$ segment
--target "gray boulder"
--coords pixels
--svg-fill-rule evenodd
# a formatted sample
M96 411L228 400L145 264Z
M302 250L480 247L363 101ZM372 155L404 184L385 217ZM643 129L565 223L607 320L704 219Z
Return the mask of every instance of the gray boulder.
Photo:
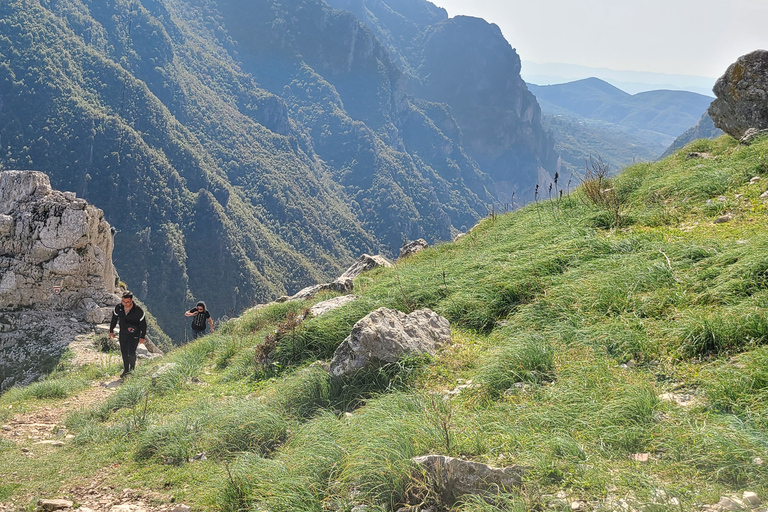
M380 266L388 268L393 266L385 257L378 255L371 256L367 254L363 254L360 258L341 275L339 279L346 278L353 279L366 271L368 271Z
M402 259L412 255L425 249L429 246L427 242L423 239L418 239L413 241L409 242L402 246L400 250L398 259Z
M379 308L357 322L353 327L351 333L335 351L330 367L331 374L339 377L348 376L364 368L375 368L387 363L396 362L404 356L424 354L434 355L438 349L450 339L450 326L448 320L427 309L416 311L407 315L401 312L385 308Z
M737 139L741 139L750 128L761 130L768 128L768 51L758 50L741 57L727 69L724 75L718 79L713 89L716 98L710 106L708 112L713 121L715 126Z
M450 506L457 502L460 497L467 495L494 495L520 486L525 469L519 466L513 466L502 468L498 468L475 462L439 455L428 455L413 459L426 483L440 498L443 503Z

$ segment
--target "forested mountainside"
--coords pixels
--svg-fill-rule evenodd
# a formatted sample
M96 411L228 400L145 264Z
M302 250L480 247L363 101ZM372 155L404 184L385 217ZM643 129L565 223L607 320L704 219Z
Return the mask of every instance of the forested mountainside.
M486 161L477 150L477 133L465 144L470 128L461 124L467 112L438 94L413 97L407 92L411 70L349 12L332 9L318 0L9 0L0 5L0 168L44 170L55 188L73 191L104 210L107 220L116 228L114 262L122 280L146 303L164 329L177 338L186 322L181 314L192 300L205 299L218 316L334 276L362 252L395 251L404 240L422 237L434 242L466 229L487 212L500 190L514 190L519 180L530 191L544 160L515 134L529 134L530 125L514 126L536 118L539 109L531 95L518 117L488 118L483 128L493 132L492 122L505 123L497 132L513 142L488 149ZM501 48L509 79L519 79L519 59L496 29L490 38ZM451 62L437 50L434 62L420 62L435 73ZM453 27L446 41L462 36L460 20ZM458 82L466 70L452 69ZM491 113L494 105L478 105Z

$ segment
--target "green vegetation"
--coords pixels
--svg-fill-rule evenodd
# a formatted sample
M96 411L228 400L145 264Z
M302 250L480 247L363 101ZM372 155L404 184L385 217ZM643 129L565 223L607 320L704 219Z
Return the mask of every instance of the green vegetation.
M65 423L75 437L64 448L42 452L33 460L21 456L15 442L0 442L0 456L15 467L17 483L0 486L0 499L18 498L30 505L47 492L67 495L71 478L96 479L117 486L162 491L200 510L345 511L364 503L372 510L395 510L404 505L440 506L437 496L414 477L412 457L435 453L502 466L525 466L522 486L487 497L470 496L454 506L456 511L569 510L571 502L582 501L587 509L621 510L623 502L641 510L690 510L749 489L768 500L768 370L768 209L762 197L768 172L760 157L768 150L768 138L746 147L725 136L715 141L699 141L660 163L635 165L611 180L616 200L621 204L621 223L606 222L606 203L586 193L591 183L571 194L484 219L456 242L434 246L388 269L379 268L355 279L358 300L320 317L296 320L313 302L276 304L246 312L209 336L171 352L161 361L145 364L104 402L70 414ZM331 378L323 366L359 318L381 306L407 311L428 307L451 320L453 341L434 358L409 360L347 379ZM13 391L0 397L0 411L32 410L57 399L55 390L83 378L80 370L71 370L43 388ZM713 158L686 161L687 151L707 151ZM38 469L59 466L62 459L71 461L64 475ZM150 376L164 363L176 363L154 379ZM730 222L715 222L728 213Z

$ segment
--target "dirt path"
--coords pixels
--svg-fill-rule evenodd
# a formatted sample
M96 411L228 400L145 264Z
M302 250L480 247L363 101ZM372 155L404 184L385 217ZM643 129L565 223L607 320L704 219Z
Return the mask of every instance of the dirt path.
M44 444L62 447L74 437L66 428L64 421L70 413L80 410L85 411L109 397L122 382L117 376L100 381L92 382L91 386L67 398L59 404L41 406L36 409L17 414L8 419L0 429L0 437L16 444L25 456L34 458L36 449ZM174 504L171 496L150 490L118 488L108 484L113 467L100 468L94 477L65 485L49 500L62 500L59 506L49 505L48 510L88 512L186 512L191 509L184 505ZM119 355L102 353L95 348L93 334L79 337L68 346L74 353L73 364L77 366L92 363L108 365L119 360ZM16 496L14 500L0 503L0 512L19 512L28 510L28 506L35 496L31 495ZM3 469L3 481L8 475L13 482L14 472Z

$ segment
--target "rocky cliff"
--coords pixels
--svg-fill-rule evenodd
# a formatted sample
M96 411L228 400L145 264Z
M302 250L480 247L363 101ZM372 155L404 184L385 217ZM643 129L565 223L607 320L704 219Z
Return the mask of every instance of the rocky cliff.
M553 139L542 126L540 106L520 76L520 58L496 25L481 19L464 16L449 18L445 10L425 0L406 1L396 0L329 0L329 4L336 8L350 10L373 32L403 69L407 77L406 88L416 98L448 106L461 134L455 139L492 180L491 190L499 201L508 202L512 197L533 199L535 184L546 185L558 169L558 158ZM441 126L440 119L432 118L436 125Z
M28 383L55 365L62 353L78 334L93 331L93 325L108 320L111 307L118 303L116 273L112 263L113 233L101 210L76 197L74 193L53 190L46 174L34 171L2 171L0 175L0 391L16 383Z

